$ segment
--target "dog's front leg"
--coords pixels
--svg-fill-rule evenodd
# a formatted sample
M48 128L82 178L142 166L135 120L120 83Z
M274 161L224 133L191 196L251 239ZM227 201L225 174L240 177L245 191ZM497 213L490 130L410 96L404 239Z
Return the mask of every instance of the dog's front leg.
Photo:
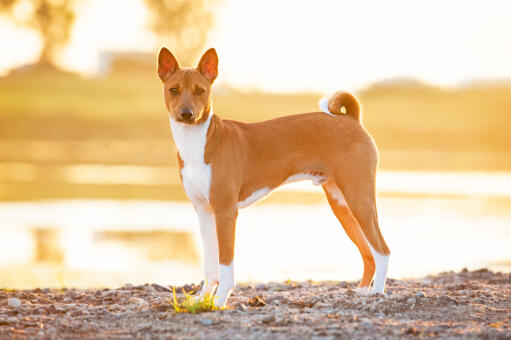
M198 216L203 247L204 266L205 278L200 295L202 297L213 292L219 280L218 265L218 246L215 216L211 208L204 205L196 205L195 208Z
M219 210L215 210L215 218L217 229L217 233L219 253L219 285L215 297L215 305L219 307L224 307L235 286L234 272L233 267L234 248L235 238L235 227L238 211L236 206L230 206Z

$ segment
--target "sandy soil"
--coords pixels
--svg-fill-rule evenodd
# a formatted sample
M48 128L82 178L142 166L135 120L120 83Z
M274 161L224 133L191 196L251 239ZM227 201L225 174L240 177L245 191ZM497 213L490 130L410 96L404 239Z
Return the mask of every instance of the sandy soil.
M355 293L356 282L297 282L238 285L230 300L231 309L194 315L173 313L170 303L170 288L152 284L140 286L127 285L117 289L88 290L66 289L45 289L0 291L0 338L30 339L35 338L48 339L75 338L114 339L138 338L143 339L282 339L390 338L458 338L511 339L511 273L494 273L485 269L475 271L450 272L413 280L388 280L387 293L383 295L362 296ZM186 285L184 289L193 290L194 285Z

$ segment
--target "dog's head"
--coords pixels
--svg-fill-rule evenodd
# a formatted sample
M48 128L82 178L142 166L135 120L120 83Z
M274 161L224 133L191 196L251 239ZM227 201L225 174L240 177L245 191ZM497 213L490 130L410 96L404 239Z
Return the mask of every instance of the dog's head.
M164 96L165 104L170 114L171 119L177 122L185 124L197 124L207 118L211 107L211 91L212 85L218 74L218 58L215 49L212 48L205 52L198 65L195 69L181 69L176 59L168 49L162 48L159 54L158 61L158 75L162 81L164 86Z

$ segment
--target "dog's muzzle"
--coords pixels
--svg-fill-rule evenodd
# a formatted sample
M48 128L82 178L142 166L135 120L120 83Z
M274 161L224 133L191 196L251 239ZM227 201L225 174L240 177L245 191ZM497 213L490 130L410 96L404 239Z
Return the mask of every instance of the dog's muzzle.
M191 120L193 116L193 112L190 110L183 110L180 115L183 121L191 121Z

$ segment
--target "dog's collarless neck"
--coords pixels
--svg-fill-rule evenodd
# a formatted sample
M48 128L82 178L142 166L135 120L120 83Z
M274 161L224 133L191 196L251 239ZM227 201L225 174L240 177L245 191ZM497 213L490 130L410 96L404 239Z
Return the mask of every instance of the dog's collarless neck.
M170 122L173 138L180 156L184 163L193 164L204 164L204 156L208 130L210 125L213 114L211 110L208 117L203 123L195 125L187 125L176 122L171 119Z

